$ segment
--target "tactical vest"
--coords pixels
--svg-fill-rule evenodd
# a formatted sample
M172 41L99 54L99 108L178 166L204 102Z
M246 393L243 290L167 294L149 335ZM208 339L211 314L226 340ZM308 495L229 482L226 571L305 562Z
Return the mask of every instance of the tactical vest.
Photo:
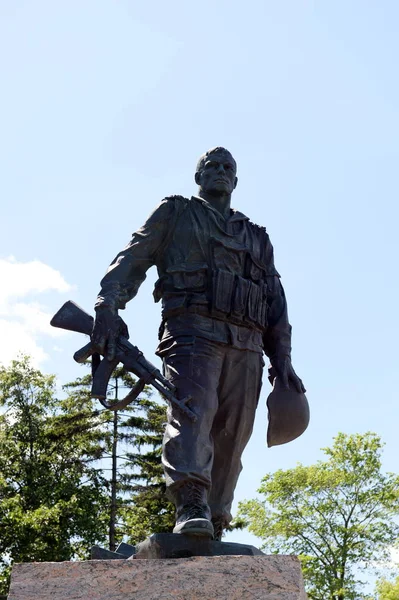
M181 198L177 219L168 234L167 239L156 261L159 277L154 290L154 298L156 302L162 299L163 319L191 312L255 329L265 331L267 326L268 288L267 282L268 277L278 275L273 264L266 264L266 251L270 243L265 229L252 223L241 213L232 211L232 216L226 222L218 212L205 201L199 198L194 197L189 200Z

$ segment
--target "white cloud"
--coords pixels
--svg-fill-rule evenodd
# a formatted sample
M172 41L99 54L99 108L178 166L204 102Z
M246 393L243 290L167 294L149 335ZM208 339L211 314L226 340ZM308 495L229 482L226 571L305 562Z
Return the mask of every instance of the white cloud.
M27 354L31 356L35 365L37 365L48 357L38 344L33 336L25 329L25 324L14 321L8 321L4 319L0 319L0 338L2 342L0 345L0 363L7 365L13 359L17 357L19 353Z
M40 338L47 336L58 338L65 335L65 331L49 326L52 314L47 307L40 304L37 299L37 295L48 292L66 293L72 289L59 272L48 265L36 260L28 262L18 262L13 256L5 259L0 259L0 341L0 363L7 364L20 353L30 354L34 364L38 365L48 357L40 344Z
M37 333L48 335L52 337L58 337L64 334L64 331L53 327L50 325L51 315L43 309L41 305L36 302L30 303L19 303L10 308L10 316L15 317L25 323L28 331L32 334L39 334Z
M12 256L5 259L0 259L0 280L2 284L0 291L0 309L12 299L17 298L22 298L33 293L35 294L53 290L60 292L67 292L72 288L65 280L60 273L51 267L37 260L25 263L19 262Z

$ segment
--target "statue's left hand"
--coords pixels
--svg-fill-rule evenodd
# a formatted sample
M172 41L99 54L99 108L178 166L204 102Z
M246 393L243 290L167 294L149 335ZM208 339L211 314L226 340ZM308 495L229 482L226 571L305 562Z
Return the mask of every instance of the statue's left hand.
M277 376L284 388L289 388L291 384L298 393L305 393L306 390L302 381L296 374L292 365L290 357L286 355L271 359L271 367L269 367L269 373L268 377L271 384Z

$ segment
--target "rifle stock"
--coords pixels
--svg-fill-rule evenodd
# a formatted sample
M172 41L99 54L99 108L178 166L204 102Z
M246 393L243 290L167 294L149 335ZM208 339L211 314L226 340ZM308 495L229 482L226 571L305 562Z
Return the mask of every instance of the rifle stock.
M54 316L50 322L52 326L75 332L84 333L82 334L90 335L93 328L94 319L73 301L67 301Z

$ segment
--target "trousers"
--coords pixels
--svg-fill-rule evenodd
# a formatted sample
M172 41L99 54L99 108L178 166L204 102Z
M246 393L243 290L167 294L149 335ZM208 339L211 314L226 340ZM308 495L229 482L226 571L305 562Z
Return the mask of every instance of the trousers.
M193 422L173 404L168 407L162 459L166 479L167 493L170 499L175 500L178 488L188 481L194 482L208 489L208 501L213 518L222 517L227 524L232 520L231 507L238 478L242 468L241 457L251 435L261 388L263 359L259 352L234 348L230 345L193 336L188 338L176 338L162 356L165 376L175 385L179 400L191 396L188 405L197 416L197 421Z

